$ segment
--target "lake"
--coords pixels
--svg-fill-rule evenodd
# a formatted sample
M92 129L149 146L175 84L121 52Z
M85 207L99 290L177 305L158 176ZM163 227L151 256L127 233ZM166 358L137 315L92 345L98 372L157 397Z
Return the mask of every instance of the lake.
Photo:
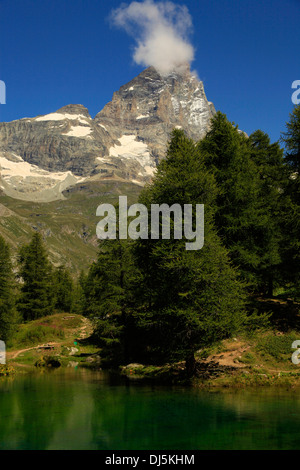
M212 392L189 388L143 385L122 382L104 372L95 372L82 369L62 369L49 372L34 373L9 379L0 379L0 449L44 450L49 449L82 450L205 450L230 449L234 450L259 449L300 449L300 398L295 391L279 391L262 388L255 391L216 391Z

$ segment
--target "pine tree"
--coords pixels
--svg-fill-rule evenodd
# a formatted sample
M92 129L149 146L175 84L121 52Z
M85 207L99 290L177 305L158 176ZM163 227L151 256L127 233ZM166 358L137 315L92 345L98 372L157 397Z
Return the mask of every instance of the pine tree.
M55 269L53 274L55 294L55 309L62 312L69 312L72 310L74 298L74 284L71 276L69 272L65 266L60 266Z
M86 277L87 277L84 272L85 271L81 271L79 277L75 282L73 300L72 311L77 314L86 316L86 314L85 307L86 309L85 300L85 290Z
M283 244L283 269L286 281L290 281L295 288L298 298L300 294L300 272L299 268L300 264L300 104L294 108L286 125L286 132L282 132L282 141L285 145L286 150L285 157L287 164L287 176L285 190L287 197L287 202L285 210L285 216L283 220L284 246Z
M131 321L130 310L133 302L131 285L134 277L129 242L118 238L115 240L101 240L99 243L99 248L97 261L92 264L84 283L84 293L85 297L83 309L85 313L94 321L95 327L95 336L97 337L102 348L103 359L108 363L124 363L128 362L130 353L129 349L130 345L130 327Z
M286 132L283 132L281 140L284 142L286 149L286 153L285 157L288 163L290 164L292 171L300 173L300 105L296 105L290 115L290 120L286 124Z
M215 220L218 232L225 246L229 251L230 258L240 271L251 288L255 290L265 289L267 284L269 290L272 290L272 280L270 275L279 262L278 240L272 234L273 226L272 215L273 203L269 204L277 189L273 184L270 190L264 181L261 172L271 168L271 164L267 164L267 159L274 155L279 158L279 149L275 146L272 150L268 141L263 143L264 137L260 134L256 134L252 139L248 139L229 122L224 114L219 112L212 120L211 130L199 144L201 151L205 153L207 167L214 173L219 191L216 202L216 211ZM269 190L268 197L266 200L266 194Z
M205 204L205 241L202 250L186 251L186 239L155 240L137 240L135 251L136 261L142 274L141 286L144 293L144 304L140 305L140 323L141 335L145 344L144 354L148 355L148 360L164 361L184 359L189 373L193 373L195 364L194 355L196 350L222 338L228 337L240 328L245 319L244 308L244 290L237 273L230 263L226 249L222 245L213 224L215 206L216 188L213 175L206 169L204 159L198 147L179 130L174 130L166 158L162 161L152 184L141 193L140 202L146 205L149 212L151 204L192 204L194 208L196 204Z
M53 313L55 298L55 291L53 283L52 268L42 241L42 237L39 233L35 233L32 238L31 242L21 248L19 258L20 268L19 273L22 283L21 291L17 306L25 321L29 320L33 320Z
M9 247L2 236L0 236L0 340L7 342L13 336L16 326L17 318L15 306L15 294L16 289L12 267Z
M271 144L269 136L260 130L257 130L249 136L248 142L250 146L251 158L256 165L258 172L261 187L259 195L262 209L264 209L266 216L266 224L259 244L261 248L260 265L257 275L263 291L270 296L273 294L274 283L280 284L281 280L280 268L281 269L283 237L281 227L281 221L285 214L286 200L286 195L284 190L286 177L286 169L282 150L277 142Z

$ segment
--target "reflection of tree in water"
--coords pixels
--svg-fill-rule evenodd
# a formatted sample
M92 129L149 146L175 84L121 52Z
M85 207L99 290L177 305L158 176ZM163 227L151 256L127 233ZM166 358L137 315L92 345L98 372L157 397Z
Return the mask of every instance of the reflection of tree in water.
M298 395L289 390L270 388L265 387L259 391L251 390L240 393L226 393L222 394L222 398L223 406L235 410L236 414L236 421L239 423L244 423L245 432L240 437L240 443L244 448L261 449L272 449L276 450L285 449L299 449L300 443L299 431L300 421L300 399Z
M17 438L16 434L18 429L17 420L15 417L18 411L17 395L12 392L12 383L14 379L8 378L10 379L1 380L0 383L0 450L7 449L7 442L11 443L8 448L13 449L17 447L15 445Z
M87 448L108 450L129 449L171 450L182 449L270 449L299 448L300 400L290 392L283 394L267 394L265 389L254 393L240 392L217 392L211 393L193 389L141 386L135 384L128 386L105 380L103 373L82 373L65 377L62 373L55 373L16 378L11 381L0 382L0 449Z
M147 392L143 400L141 395L134 387L114 386L107 386L94 390L94 410L92 416L91 428L93 443L99 450L130 449L134 448L139 449L147 448L147 441L153 442L155 438L155 418L151 412L153 405L152 401Z
M66 422L73 400L73 389L67 381L63 380L55 380L51 372L14 380L14 381L5 385L0 384L0 408L1 412L0 423L0 449L20 449L31 450L46 449L56 430L61 427Z
M299 448L300 441L299 437L300 409L299 403L294 400L294 404L286 397L287 402L274 395L266 399L263 392L257 392L252 395L241 393L207 393L196 390L182 390L131 386L129 387L116 386L94 389L94 408L91 425L93 444L99 449L116 450L127 449L170 450L183 449L187 450L202 449L272 449Z
M188 390L161 388L142 387L133 385L127 388L123 386L94 390L94 411L92 417L92 432L94 444L100 449L114 450L127 449L150 449L154 450L167 449L197 449L203 445L205 447L214 440L214 433L222 423L223 418L220 412L221 405L208 407L207 398L203 398L201 392L197 394L192 393ZM227 419L234 421L236 413L231 411L227 415Z

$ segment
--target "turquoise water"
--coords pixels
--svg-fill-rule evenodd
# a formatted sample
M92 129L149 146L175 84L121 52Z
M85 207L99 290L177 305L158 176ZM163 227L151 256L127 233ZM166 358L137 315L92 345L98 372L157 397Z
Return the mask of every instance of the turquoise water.
M255 392L246 391L232 392L208 392L180 387L166 387L133 385L117 383L107 374L82 370L71 370L67 369L19 377L9 380L0 380L0 449L20 449L33 450L58 449L141 450L254 449L300 449L300 397L293 391L278 392L261 389Z

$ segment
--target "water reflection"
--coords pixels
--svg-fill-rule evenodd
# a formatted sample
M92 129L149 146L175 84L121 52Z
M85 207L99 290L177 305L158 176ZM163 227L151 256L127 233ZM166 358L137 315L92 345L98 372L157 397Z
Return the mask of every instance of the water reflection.
M45 449L55 434L57 427L64 427L66 418L72 407L74 396L72 388L64 381L52 380L51 374L41 374L39 376L31 375L16 379L7 383L0 384L0 449Z
M163 450L214 449L296 449L300 447L299 431L300 417L300 399L292 392L278 393L273 391L269 393L262 389L254 393L242 392L209 393L193 389L143 386L121 384L110 375L82 370L61 370L46 374L37 374L0 382L0 449L100 449L104 450L139 449Z

